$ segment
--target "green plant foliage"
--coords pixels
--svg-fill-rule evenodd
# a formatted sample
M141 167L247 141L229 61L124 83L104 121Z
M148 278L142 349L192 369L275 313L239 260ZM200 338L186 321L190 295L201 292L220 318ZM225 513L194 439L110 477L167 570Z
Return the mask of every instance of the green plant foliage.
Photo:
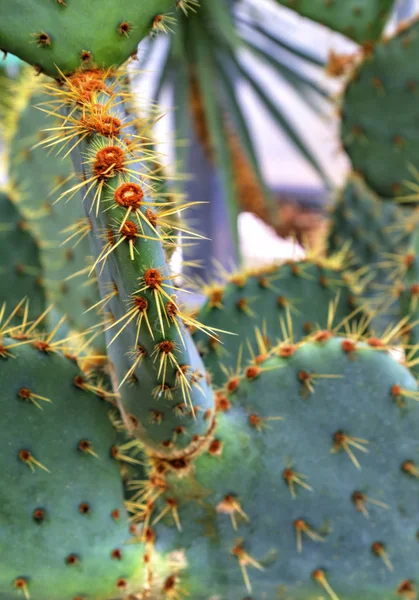
M252 358L248 344L253 344L256 336L258 343L258 353L263 356L272 345L287 336L291 344L297 342L308 334L327 327L341 328L359 326L361 330L368 326L368 318L357 304L342 267L338 267L332 260L309 259L301 261L290 261L254 272L232 274L226 284L215 284L206 288L207 300L197 314L197 320L207 326L222 331L217 338L209 337L199 330L194 333L194 339L212 379L215 388L221 385L227 373L232 373Z
M12 199L7 193L0 191L0 307L5 303L10 312L25 299L29 300L29 308L27 316L30 319L35 319L41 315L46 307L46 300L43 285L43 272L40 257L39 247L28 229L27 224L21 216L18 209ZM24 307L22 303L18 312L21 316L24 312Z
M351 77L343 98L341 138L355 171L363 176L368 185L384 199L391 199L406 192L405 183L416 179L415 169L417 158L417 136L416 125L418 112L416 74L416 60L419 44L419 22L415 20L409 25L403 24L394 37L379 42L369 51ZM413 188L407 183L408 190Z
M300 14L322 24L335 31L342 33L360 44L372 43L379 39L387 22L394 0L287 0L275 0L279 3L296 11Z
M174 5L173 0L143 0L139 3L128 0L92 0L87 4L82 0L5 0L0 7L0 47L3 51L12 53L54 78L60 77L60 72L66 74L81 69L106 68L117 66L126 61L153 26L156 18Z

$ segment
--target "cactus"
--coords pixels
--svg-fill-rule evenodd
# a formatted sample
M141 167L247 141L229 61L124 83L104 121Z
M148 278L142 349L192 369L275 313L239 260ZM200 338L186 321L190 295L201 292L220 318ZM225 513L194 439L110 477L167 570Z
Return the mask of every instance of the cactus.
M370 187L384 199L407 194L405 182L414 180L417 151L417 137L414 124L418 115L416 73L416 60L419 43L418 38L419 22L415 20L410 24L402 24L395 36L389 39L384 39L366 53L359 67L352 73L344 97L342 109L342 141L352 163L354 170L362 176Z
M70 73L81 68L85 69L106 68L119 65L135 52L138 44L147 34L152 27L161 28L162 14L174 5L174 0L143 0L139 2L124 0L117 2L110 0L93 0L87 4L82 0L50 0L39 2L35 0L25 1L3 1L0 10L0 40L1 50L15 54L27 62L36 66L38 70L54 77L59 77L59 73Z
M118 461L124 456L117 445L117 436L108 415L114 396L106 388L90 382L77 366L74 357L65 357L51 335L31 338L28 326L12 330L13 338L1 329L0 360L2 427L2 451L0 455L2 482L0 497L2 508L0 518L2 561L0 576L0 596L16 600L24 596L33 600L92 597L101 599L121 597L144 584L143 547L126 543L130 538L128 515L125 509Z
M276 1L294 10L300 14L324 25L335 31L342 33L360 44L371 44L379 39L388 19L394 0L280 0Z
M406 351L410 361L412 371L417 378L419 375L419 354L418 350L419 338L419 317L418 306L419 284L419 243L417 231L412 235L411 243L401 257L402 261L403 269L399 276L401 275L400 304L400 317L408 320L404 331L405 335Z
M10 327L9 320L0 330L0 364L3 410L2 489L0 597L51 600L150 598L157 600L278 598L301 600L391 600L416 598L419 553L415 498L419 467L417 435L419 422L414 289L416 281L416 248L404 246L410 233L402 219L394 227L395 207L370 211L382 201L351 179L343 197L351 210L336 210L336 228L346 236L367 223L394 271L390 273L360 236L353 241L353 257L361 268L381 267L393 287L405 280L400 304L405 318L379 336L366 333L370 317L351 286L354 276L336 265L332 258L291 262L260 273L234 273L222 287L210 287L208 301L195 319L181 306L179 280L166 261L180 234L187 243L200 237L175 217L194 203L174 197L165 183L150 131L160 115L153 109L150 118L135 117L126 70L111 68L127 59L135 37L118 47L108 28L124 8L135 17L138 40L154 22L155 31L171 24L152 11L169 7L169 2L146 0L134 8L106 0L106 11L96 11L98 32L85 32L97 3L88 6L79 20L80 0L45 4L32 16L31 27L43 20L43 48L25 38L31 1L0 8L0 43L61 80L45 85L42 108L49 118L39 148L31 150L40 165L51 146L63 154L68 140L76 179L57 196L57 212L67 201L75 220L82 206L101 298L93 304L103 312L111 386L91 375L92 361L84 360L82 373L62 342L53 342L55 330L32 339L34 324ZM366 70L402 46L407 55L416 44L411 28L370 49L382 28L376 3L364 3L360 14L349 1L339 13L333 4L324 5L341 29L351 24L346 9L359 18L359 28L348 34L365 43L363 60L345 91L343 129L348 126L355 90L364 91ZM378 192L388 188L388 180L401 181L410 158L407 153L371 174L367 164L364 175ZM18 165L25 139L17 136L10 155L13 178L39 183L39 171L27 161ZM389 353L403 331L412 337L403 365ZM375 104L361 117L390 130ZM74 51L82 38L90 54L83 69ZM175 6L184 11L197 9L195 0L179 0ZM390 62L401 66L393 78L397 84L413 66ZM44 218L37 233L45 240L52 225ZM31 137L38 126L25 109L20 126L29 118ZM11 41L18 8L22 25ZM362 160L372 164L376 157L371 147ZM204 357L211 373L207 373L198 348L212 351ZM356 158L347 137L345 141L357 172ZM247 348L256 327L258 346ZM210 90L201 69L202 93ZM54 505L64 511L56 521ZM19 190L23 212L25 188ZM50 198L49 180L43 187ZM77 26L71 36L71 18Z
M287 335L292 343L297 342L311 332L328 327L340 327L367 326L368 318L356 304L356 298L349 287L344 268L335 265L340 261L338 256L327 260L312 258L302 261L290 261L254 272L240 272L227 276L226 284L213 284L206 288L206 301L196 316L198 321L215 329L235 334L229 335L220 333L218 337L209 337L201 330L195 331L194 338L212 378L213 386L221 386L226 374L233 372L238 368L237 359L244 365L251 358L248 343L253 342L255 334L259 343L258 354L263 354L280 339Z
M127 98L121 78L109 74L94 72L94 77L102 83L103 93L93 93L87 101L83 96L90 87L90 74L81 73L69 79L64 87L55 91L57 103L70 96L73 100L71 121L63 117L69 133L81 134L75 168L83 177L81 183L63 193L63 200L77 201L72 195L83 188L88 189L83 195L84 204L92 226L91 239L104 306L109 319L107 328L108 356L113 366L125 422L130 432L139 437L158 454L175 455L198 447L212 425L213 411L213 396L209 389L202 363L183 321L194 324L194 320L183 314L175 295L176 287L165 259L164 242L172 244L177 222L170 215L186 207L169 202L162 208L158 177L154 169L156 154L148 149L149 125L140 119L132 126L133 119L125 113L121 97Z
M8 94L15 101L6 113L6 143L9 185L25 223L38 243L43 272L43 282L48 304L54 304L55 310L49 313L49 328L53 328L63 314L66 318L66 324L72 331L81 332L92 331L94 347L102 351L105 346L103 336L95 335L101 319L96 310L88 310L101 300L95 279L88 279L90 248L87 233L89 225L85 218L81 202L64 203L58 208L54 203L55 199L54 190L68 189L74 184L71 160L49 151L47 156L44 148L35 147L46 134L42 132L47 125L45 114L39 109L48 98L43 91L42 81L26 70L18 82L10 86ZM64 244L66 238L70 238L70 243Z
M418 549L415 495L418 473L417 431L419 424L418 387L414 377L385 351L391 340L342 338L323 331L293 346L279 345L265 361L251 364L218 392L217 431L206 451L193 463L176 464L154 461L147 466L148 480L141 474L142 495L157 497L155 505L142 505L143 518L150 524L157 552L183 551L188 567L179 576L178 586L196 600L277 597L311 600L319 597L335 600L414 598L401 592L414 591L418 573ZM132 495L135 485L128 484Z
M368 188L360 177L351 175L340 193L332 213L328 240L328 250L330 254L346 247L348 255L348 270L363 280L362 297L372 316L371 326L377 333L382 334L386 328L397 323L400 317L399 286L394 279L394 258L408 249L412 234L417 222L417 212L409 208L399 207L392 203L385 203Z
M30 300L27 315L27 319L36 319L41 316L46 308L46 300L43 287L43 272L40 260L38 245L28 230L27 224L21 216L12 198L4 192L0 191L0 243L1 247L0 258L0 306L6 303L8 308L20 305L12 322L16 322L16 315L24 313L23 301L26 297Z

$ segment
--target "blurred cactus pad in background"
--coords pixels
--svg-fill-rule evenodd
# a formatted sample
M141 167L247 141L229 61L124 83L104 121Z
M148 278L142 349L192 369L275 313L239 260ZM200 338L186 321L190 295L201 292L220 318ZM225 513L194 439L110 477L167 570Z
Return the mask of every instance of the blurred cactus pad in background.
M418 20L399 20L408 3L389 0L141 0L2 0L0 8L0 123L1 145L0 232L0 404L2 408L0 462L0 600L415 600L419 600L419 240L418 236L419 160L417 145L419 66ZM329 211L280 207L259 152L260 137L243 89L251 90L269 121L326 190ZM337 123L347 168L339 186L281 94L285 88L259 76L265 68L278 77L315 122ZM287 256L271 256L264 234L258 240L264 254L260 263L244 260L239 214L251 212L263 222L275 241L293 249ZM346 53L321 49L299 29L310 25L329 40L339 39Z

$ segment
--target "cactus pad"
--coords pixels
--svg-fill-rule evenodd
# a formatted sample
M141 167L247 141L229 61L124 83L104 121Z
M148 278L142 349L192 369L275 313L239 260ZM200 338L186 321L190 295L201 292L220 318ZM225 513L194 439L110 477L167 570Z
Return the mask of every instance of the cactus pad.
M259 336L259 354L263 354L263 345L272 346L287 333L293 341L297 341L317 329L326 327L330 318L332 326L337 326L352 314L355 321L359 319L361 313L353 314L356 310L356 301L348 286L343 269L334 266L333 261L308 259L303 261L290 261L281 265L275 265L253 273L237 273L230 276L226 284L209 286L206 291L207 301L198 313L197 319L208 326L235 334L231 335L220 333L218 339L210 338L199 331L194 332L194 338L212 377L213 385L218 386L222 384L226 371L234 371L237 367L240 346L242 346L241 360L243 365L250 356L247 342L254 342L256 327L261 331L263 339ZM290 329L290 317L293 321Z
M0 10L0 47L3 51L10 52L53 77L59 77L58 69L64 73L70 73L80 68L107 68L120 65L135 51L138 44L147 34L157 19L174 4L174 0L143 0L136 2L129 0L91 0L87 3L83 0L8 0L1 3Z
M183 550L188 564L187 572L178 584L196 600L206 600L212 596L223 599L274 598L349 600L397 600L414 597L419 570L419 555L416 495L419 482L419 457L417 441L419 422L418 386L408 370L391 357L376 338L365 341L333 337L325 331L281 357L279 345L275 356L247 368L244 375L229 381L218 395L219 411L214 439L192 468L187 465L154 464L148 486L160 485L161 494L151 518L157 549ZM176 522L182 527L182 533L176 533Z
M332 214L328 239L328 251L335 252L346 247L348 251L348 270L361 275L365 283L362 292L363 299L373 314L371 326L376 333L382 334L386 327L397 322L400 317L400 308L398 300L398 286L394 283L393 268L387 268L390 258L407 249L417 220L417 214L409 208L399 207L392 203L384 202L369 189L359 177L352 175L348 180L337 201Z
M394 0L276 0L281 4L293 9L303 16L307 17L343 34L361 44L378 40L386 24Z
M415 20L411 25L402 25L394 37L378 43L371 51L367 52L363 61L352 77L347 87L343 102L342 113L342 139L355 171L361 174L371 188L384 198L392 198L403 193L405 180L411 181L415 178L410 166L416 165L419 135L416 126L419 116L419 109L417 101L417 83L416 60L419 47L419 21Z
M14 101L6 116L6 151L8 166L9 186L18 200L18 207L29 230L38 242L40 258L44 274L43 282L48 303L54 304L55 312L48 315L50 321L48 325L52 329L61 315L66 315L66 323L71 331L82 332L89 331L100 323L101 318L95 310L87 311L100 300L97 283L92 279L88 280L86 270L93 261L88 238L88 225L81 202L63 203L59 206L54 203L58 190L62 191L74 185L71 158L59 156L36 145L47 135L42 131L49 125L44 112L37 108L48 100L48 96L42 91L45 78L38 78L26 68L18 82L9 87L8 94ZM103 352L105 344L103 335L94 338L94 347ZM67 238L72 238L67 245L63 243ZM74 223L74 228L66 231Z
M94 598L98 600L124 597L128 592L141 588L143 581L142 546L126 544L130 538L128 516L125 509L116 450L116 435L108 416L109 408L103 398L108 396L106 390L91 386L72 359L64 357L45 339L33 340L21 346L21 334L18 341L3 336L0 346L0 376L2 384L0 399L2 410L0 468L2 475L0 529L0 550L2 561L0 580L0 597L12 600L25 596L34 600L70 600L74 598Z
M37 244L28 229L27 224L21 216L17 207L10 196L4 192L0 191L0 307L5 301L9 310L18 305L24 298L28 297L30 301L28 315L29 319L35 319L41 315L45 309L46 300L43 285L43 272L40 260L40 252Z

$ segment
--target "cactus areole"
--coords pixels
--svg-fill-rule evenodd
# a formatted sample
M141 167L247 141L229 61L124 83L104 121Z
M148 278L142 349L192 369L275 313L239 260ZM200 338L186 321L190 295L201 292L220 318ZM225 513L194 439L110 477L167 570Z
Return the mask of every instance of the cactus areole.
M80 68L107 68L119 65L124 62L134 53L139 42L146 36L156 23L156 18L175 5L173 0L91 0L87 1L79 0L6 0L0 4L0 47L3 51L12 53L31 64L36 66L38 70L54 77L59 77L59 73L69 74Z

